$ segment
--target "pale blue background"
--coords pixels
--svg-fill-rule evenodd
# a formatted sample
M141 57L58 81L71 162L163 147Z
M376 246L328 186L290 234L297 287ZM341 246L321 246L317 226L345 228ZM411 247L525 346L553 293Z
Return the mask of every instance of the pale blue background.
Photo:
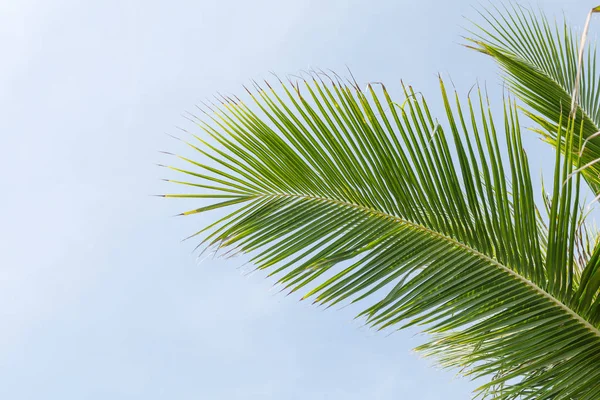
M153 163L169 161L156 150L184 151L181 144L165 136L186 122L179 114L218 91L242 94L241 83L268 76L270 69L284 75L309 67L332 68L342 72L347 64L360 82L383 81L397 92L401 78L437 101L437 73L450 74L463 94L477 78L487 81L493 99L498 105L501 85L492 61L459 46L466 22L461 15L476 16L468 1L369 1L130 1L1 1L0 6L0 166L3 190L0 199L0 399L35 399L468 399L475 384L433 367L410 350L422 340L413 331L391 334L371 332L352 319L357 309L323 311L270 291L271 283L259 273L245 279L237 268L244 260L206 260L199 266L192 251L195 243L178 241L202 225L205 217L169 218L190 204L147 196L173 190L158 179L169 175ZM560 7L579 25L589 8L598 4L582 1L544 1L539 4L550 14L559 14ZM551 153L531 136L527 143L536 177Z

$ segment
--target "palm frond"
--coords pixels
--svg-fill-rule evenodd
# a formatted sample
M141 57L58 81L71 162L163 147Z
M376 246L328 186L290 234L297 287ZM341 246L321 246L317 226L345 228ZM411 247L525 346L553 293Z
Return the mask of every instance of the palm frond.
M578 198L579 174L567 179L580 162L573 152L557 153L553 198L549 199L551 218L543 229L534 201L528 161L521 142L521 132L515 102L505 99L503 125L496 125L484 96L460 102L457 94L452 101L440 79L442 101L446 112L445 121L440 122L431 115L428 103L409 86L403 86L405 98L401 103L394 102L385 87L370 85L363 91L354 83L346 84L337 79L326 85L317 74L312 81L285 84L277 91L268 84L249 93L253 107L237 98L222 97L220 106L211 106L204 119L194 119L205 133L188 143L198 154L200 161L179 157L191 167L171 167L192 180L176 182L202 189L202 194L172 194L165 197L213 198L215 202L182 214L188 215L234 205L235 209L198 233L204 245L250 254L253 265L272 274L290 292L305 290L304 297L329 306L345 301L366 303L362 316L376 328L421 326L433 339L420 349L449 367L460 367L464 374L489 377L490 381L479 389L481 394L510 400L535 390L535 398L593 398L600 381L600 332L596 315L600 309L595 267L586 268L580 280L574 262L580 210ZM581 148L580 123L566 119L556 125L557 146ZM596 265L600 257L592 256L588 264Z
M577 79L579 52L579 40L567 23L551 23L542 12L536 13L525 7L510 2L509 6L496 7L492 5L479 11L483 23L473 23L475 28L470 39L473 48L492 57L504 71L505 79L512 91L529 107L526 114L541 126L538 131L547 141L557 146L556 135L558 123L561 119L566 120L571 113L575 85L579 82L577 106L575 112L583 124L582 137L584 141L582 158L583 174L594 193L600 194L600 91L600 79L596 69L597 51L595 43L585 46L581 55L582 62L579 81Z

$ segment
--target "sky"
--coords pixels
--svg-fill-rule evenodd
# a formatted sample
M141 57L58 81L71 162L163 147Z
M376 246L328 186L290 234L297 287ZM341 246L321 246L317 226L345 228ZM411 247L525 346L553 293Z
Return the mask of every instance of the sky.
M501 102L501 79L492 61L459 45L469 23L464 17L476 18L475 1L396 0L346 1L306 0L284 1L199 0L191 1L60 1L0 0L0 173L3 188L0 205L0 399L263 399L469 399L476 383L440 369L410 350L423 341L418 331L374 332L352 319L359 309L325 310L277 293L262 273L244 276L239 267L244 259L198 261L194 242L180 240L207 224L209 217L172 218L190 207L185 202L149 196L173 190L159 179L174 176L154 164L168 162L159 151L183 152L182 145L165 134L181 134L177 128L187 123L181 114L218 92L244 94L242 84L269 77L270 70L283 75L314 67L344 72L348 65L359 82L381 81L398 91L400 78L433 99L438 93L437 73L450 78L463 95L477 81L487 83L492 101ZM548 15L565 15L580 27L592 2L538 1ZM534 173L547 170L550 152L530 133L525 140Z

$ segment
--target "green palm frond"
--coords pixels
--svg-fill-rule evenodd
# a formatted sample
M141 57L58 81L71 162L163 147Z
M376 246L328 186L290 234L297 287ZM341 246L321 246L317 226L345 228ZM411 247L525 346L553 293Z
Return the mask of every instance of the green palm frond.
M361 302L365 307L361 315L375 328L421 326L433 338L419 350L438 359L443 366L460 368L465 375L490 378L479 390L482 395L508 400L522 396L539 399L569 398L593 399L600 389L600 298L598 291L600 256L591 255L583 272L575 260L579 245L577 232L580 225L579 174L570 175L581 162L575 152L557 153L553 195L549 200L550 217L545 227L535 206L528 160L521 143L521 130L514 101L505 100L502 124L493 119L487 101L480 93L475 101L448 95L441 80L441 95L446 113L444 121L435 120L424 98L403 85L405 100L395 103L385 88L370 85L363 91L355 84L345 84L337 79L326 85L316 74L312 81L284 84L277 91L267 84L250 93L253 106L235 98L223 98L220 106L212 106L205 119L195 119L205 133L187 144L197 152L199 160L179 156L190 167L169 167L191 178L175 182L203 190L200 194L170 194L165 197L213 199L210 204L182 213L188 215L233 206L233 210L196 234L205 246L250 254L253 265L272 274L290 293L303 289L304 297L329 306L343 302ZM556 145L579 150L581 123L565 118L557 122Z
M542 12L536 13L522 6L510 3L511 5L498 7L491 5L489 9L482 9L479 13L483 23L474 23L475 28L469 41L476 50L489 55L499 64L505 75L505 79L512 91L529 107L526 113L542 127L538 132L549 142L556 146L557 125L561 119L566 120L571 112L572 98L576 80L578 65L579 39L566 23L551 23ZM582 163L584 176L595 195L600 195L600 112L600 77L596 70L597 50L595 44L585 46L582 60L577 111L577 115L583 122L582 136L584 140Z
M582 208L580 221L577 228L578 232L576 236L576 261L580 269L582 269L586 266L593 255L595 249L600 241L600 234L596 226L589 223L588 216L592 210L585 212Z

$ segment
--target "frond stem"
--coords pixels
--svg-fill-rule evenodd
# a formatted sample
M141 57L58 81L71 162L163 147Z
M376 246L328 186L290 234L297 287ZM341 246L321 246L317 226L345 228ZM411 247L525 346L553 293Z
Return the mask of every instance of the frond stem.
M292 198L325 202L351 208L369 213L380 218L389 219L436 237L458 247L462 248L480 258L494 265L514 278L529 286L540 294L566 311L573 318L582 324L600 340L600 330L579 315L563 303L534 283L520 275L508 267L502 264L493 258L459 241L454 238L409 220L368 207L353 203L329 198L295 194L275 193L268 194L259 194L255 197L269 197Z

